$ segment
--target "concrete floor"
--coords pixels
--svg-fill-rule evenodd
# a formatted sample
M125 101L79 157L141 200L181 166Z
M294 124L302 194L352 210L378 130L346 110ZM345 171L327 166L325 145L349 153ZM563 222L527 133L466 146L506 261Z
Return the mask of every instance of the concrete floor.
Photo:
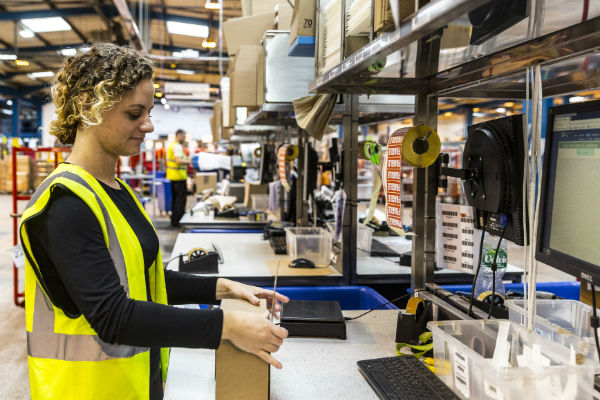
M0 312L2 316L0 320L0 399L9 399L13 400L30 398L28 381L25 330L25 314L23 308L15 306L13 300L13 275L11 255L8 250L12 247L12 221L9 215L12 210L12 197L8 195L0 195ZM169 259L178 231L170 228L168 218L164 215L157 218L156 225L165 259ZM572 277L549 267L540 265L538 280L542 282L573 280ZM517 246L509 246L509 262L518 265L522 265L522 253ZM22 289L22 271L20 271L21 282L19 288ZM24 207L25 203L23 201L20 208Z

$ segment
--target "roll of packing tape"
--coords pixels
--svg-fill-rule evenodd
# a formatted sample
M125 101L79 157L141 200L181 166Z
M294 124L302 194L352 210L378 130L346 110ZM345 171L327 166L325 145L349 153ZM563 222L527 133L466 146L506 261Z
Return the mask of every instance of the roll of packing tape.
M493 296L493 294L492 290L489 291L485 291L480 294L477 298L477 300L483 302L490 303L493 299L495 303L495 305L501 305L504 303L505 297L497 292Z
M384 165L384 171L383 175L386 206L385 205L386 219L389 227L400 235L407 235L403 228L402 219L402 166L403 162L402 157L403 142L408 131L408 127L394 131L388 140Z
M298 156L299 153L298 148L296 145L289 145L287 146L286 155L286 161L291 161L295 160Z
M198 258L207 254L207 252L205 249L201 248L194 248L188 252L188 260L192 260Z
M435 162L440 153L441 145L439 137L433 128L423 125L419 125L409 129L405 136L402 148L402 156L407 163L418 168L424 168L429 166Z
M288 182L287 177L286 165L287 159L287 150L289 146L287 144L281 146L278 151L278 173L281 184L284 189L288 192L292 189Z
M253 153L255 157L260 158L262 157L262 149L261 147L257 147L254 151Z
M416 297L411 297L408 301L406 308L406 313L418 316L424 311L425 307L425 303L424 303L423 299Z

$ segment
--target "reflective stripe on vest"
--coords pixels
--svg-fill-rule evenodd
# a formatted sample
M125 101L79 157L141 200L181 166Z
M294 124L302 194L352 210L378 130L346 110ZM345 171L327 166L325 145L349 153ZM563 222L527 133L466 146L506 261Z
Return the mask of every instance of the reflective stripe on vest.
M177 142L171 142L168 147L167 151L166 168L166 178L174 181L187 179L187 164L177 164L176 160L175 151L175 145L181 145Z
M160 249L154 263L148 272L151 299L147 298L144 268L141 255L141 245L128 223L95 178L79 167L62 163L37 189L24 212L20 229L21 241L26 256L25 279L26 313L30 385L33 399L61 399L132 398L148 398L150 367L149 348L106 343L96 334L83 315L71 318L52 303L52 296L47 287L31 248L27 226L30 219L44 212L50 199L51 192L56 185L65 187L83 200L98 219L107 247L120 281L128 297L138 300L146 300L167 304L166 291ZM161 349L161 362L164 380L168 363L168 349ZM145 217L150 221L131 189L123 183ZM110 385L120 386L118 395L114 394L115 387Z

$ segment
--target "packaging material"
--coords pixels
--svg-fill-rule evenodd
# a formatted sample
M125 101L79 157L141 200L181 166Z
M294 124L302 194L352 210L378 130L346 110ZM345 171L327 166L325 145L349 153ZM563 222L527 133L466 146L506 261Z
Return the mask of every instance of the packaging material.
M534 331L542 336L569 348L573 347L578 352L596 361L596 370L598 370L597 353L594 341L594 334L590 322L593 310L591 306L575 300L556 299L552 300L536 299L536 315L534 325ZM504 304L509 309L509 320L524 325L526 317L523 308L524 300L506 300Z
M368 254L370 254L371 250L372 240L373 229L360 223L359 222L357 233L357 249L361 252Z
M200 193L204 190L209 189L213 189L216 193L217 185L217 173L213 172L208 173L197 172L194 179L196 186L196 193Z
M251 207L252 195L268 195L268 190L269 184L262 184L246 182L244 184L244 207Z
M251 196L252 210L259 211L264 211L269 209L269 194L252 194Z
M300 36L315 36L316 24L316 0L295 0L292 19L290 27L290 39L289 44L291 44Z
M480 258L478 245L481 231L474 229L473 211L471 207L452 204L442 203L438 201L436 207L436 243L437 247L436 256L437 258L436 263L439 268L446 268L472 274L474 273L474 268Z
M462 25L450 24L444 29L440 43L440 49L450 49L461 48L469 46L471 34L472 27L469 25Z
M374 0L374 10L373 21L374 32L378 33L383 32L391 31L395 29L395 27L389 0ZM412 3L414 7L414 2L412 2Z
M216 389L215 396L216 400L236 400L240 399L253 400L267 400L270 396L270 365L255 355L241 350L228 340L223 340L215 353L215 369ZM242 311L264 315L266 308L266 300L262 299L259 306L254 306L244 300L224 299L221 303L221 310L226 311Z
M337 96L336 94L316 94L318 95L304 97L292 100L298 126L307 131L311 136L320 141L323 137L325 131L329 120L334 109Z
M223 31L229 57L232 55L237 55L241 45L258 45L262 39L265 31L274 29L274 23L275 13L272 8L270 12L253 16L236 18L230 19L223 23Z
M231 96L230 87L230 77L223 77L220 83L220 87L222 102L222 128L231 127L235 125L232 121L233 119L231 111L231 104L230 100ZM232 57L229 64L231 70L233 70L234 58Z
M322 228L302 227L285 227L288 254L292 259L301 258L305 258L311 261L318 266L326 266L330 264L331 258L332 239L330 233L326 230Z
M324 42L319 44L320 55L319 68L319 74L325 71L329 71L341 61L342 57L341 39L342 27L341 23L342 5L340 0L333 0L324 7L323 12L320 16L321 21L320 24L323 34L318 38Z
M417 1L413 0L389 0L389 2L394 22L396 28L398 27L400 22L407 18L410 15L417 11ZM421 6L423 6L429 1L421 1Z
M516 323L505 320L478 320L474 321L431 321L426 326L433 332L435 374L462 399L541 399L548 400L571 399L591 399L593 394L594 366L593 361L576 352L537 334Z
M371 11L371 0L353 0L347 10L346 21L346 36L368 36L370 33Z
M259 98L259 87L264 87L264 79L263 75L259 73L259 59L264 59L264 51L262 46L258 45L241 45L239 51L239 56L237 57L234 69L230 76L231 107L255 107L263 104L262 98Z
M241 0L242 14L244 16L253 16L266 13L272 11L281 5L285 5L289 6L287 0Z
M275 8L275 30L289 30L291 26L293 13L293 8L289 4L285 3L286 4L277 4Z

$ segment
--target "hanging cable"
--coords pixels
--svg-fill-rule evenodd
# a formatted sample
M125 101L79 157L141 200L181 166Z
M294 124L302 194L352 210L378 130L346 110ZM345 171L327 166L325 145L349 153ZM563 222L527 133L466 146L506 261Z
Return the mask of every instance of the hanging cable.
M492 272L492 297L491 301L488 315L487 319L490 319L492 312L496 296L496 286L495 284L496 280L497 260L500 249L501 243L504 237L506 226L503 229L497 245L493 261L491 266Z
M592 307L593 307L591 320L590 323L594 331L595 342L598 355L598 359L600 360L600 344L598 334L598 327L600 327L600 320L598 316L597 317L596 300L595 286L592 282L591 286L592 298Z
M469 307L467 315L471 317L472 308L475 295L475 287L478 276L480 271L481 261L483 258L483 245L485 233L485 229L487 224L487 220L482 230L479 247L479 256L473 281L472 286L471 297L469 303Z

